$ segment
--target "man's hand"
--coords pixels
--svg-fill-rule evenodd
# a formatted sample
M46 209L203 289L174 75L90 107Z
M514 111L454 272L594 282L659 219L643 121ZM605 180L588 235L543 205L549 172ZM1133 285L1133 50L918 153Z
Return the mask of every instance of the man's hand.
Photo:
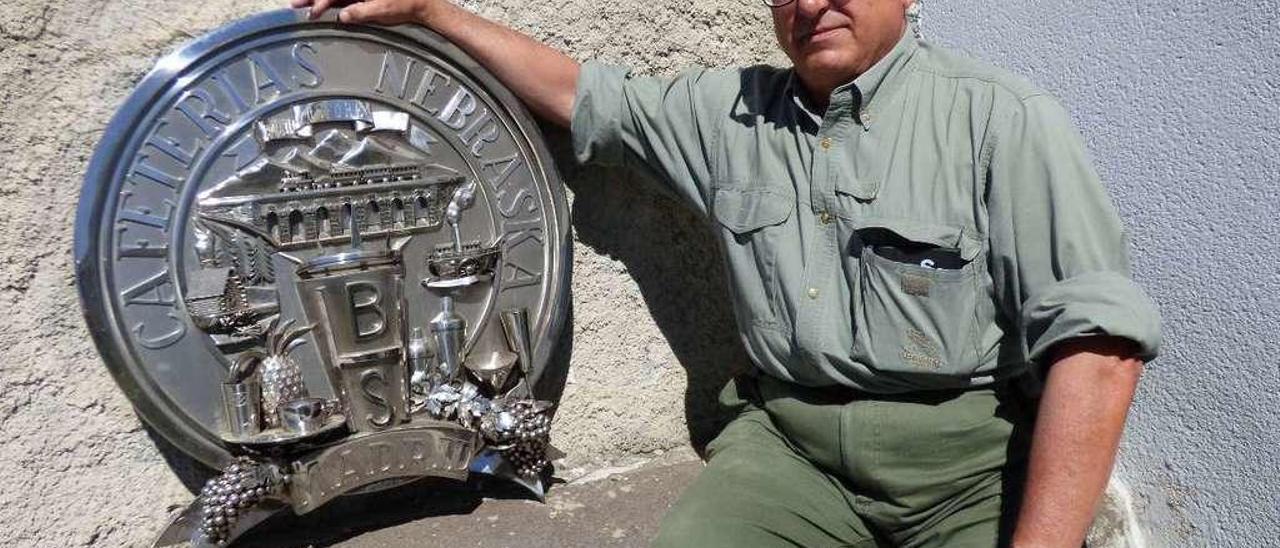
M442 4L449 4L444 0L374 0L353 2L349 0L290 0L291 7L297 9L310 7L310 17L315 19L333 7L341 7L337 18L343 23L360 23L386 25L417 24L428 26L434 9L438 10Z
M1027 480L1013 542L1015 548L1081 547L1110 474L1128 410L1142 369L1142 363L1133 357L1133 344L1123 338L1091 337L1066 342L1056 347L1041 401L1033 437Z
M352 2L348 0L289 0L294 9L310 7L310 16L315 19L331 8L343 6L338 17L341 22L384 25L417 24L429 27L465 51L491 72L520 98L535 114L566 128L570 122L580 66L573 59L512 29L484 19L445 0L372 0Z

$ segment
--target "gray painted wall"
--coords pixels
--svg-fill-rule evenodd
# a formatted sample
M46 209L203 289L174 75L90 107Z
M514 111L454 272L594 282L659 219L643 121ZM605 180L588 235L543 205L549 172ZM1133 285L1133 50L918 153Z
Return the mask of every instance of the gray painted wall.
M1273 546L1280 530L1280 343L1276 328L1280 323L1280 223L1280 9L1275 1L1116 2L1099 0L995 2L976 0L925 1L926 36L1023 74L1060 97L1069 108L1130 231L1136 277L1161 307L1165 334L1164 354L1147 369L1130 421L1118 473L1128 484L1152 544L1175 546Z
M926 36L1021 72L1061 97L1075 115L1132 232L1137 276L1163 307L1167 349L1144 380L1122 456L1120 476L1127 481L1150 539L1172 546L1255 546L1273 541L1277 525L1277 347L1277 267L1257 265L1276 256L1280 235L1266 213L1280 206L1276 188L1278 37L1275 1L1153 3L938 0L924 6ZM6 0L0 14L0 304L6 312L0 333L0 545L141 545L161 526L167 513L187 502L202 474L146 432L104 370L80 321L71 270L71 222L86 161L110 114L160 54L224 22L282 4L283 0L124 1ZM702 441L714 431L713 392L746 359L735 341L715 249L698 220L623 172L580 171L563 163L574 196L575 258L572 363L554 430L555 444L569 452L561 470L574 474ZM690 64L729 65L783 60L774 48L766 10L750 0L625 0L621 2L486 0L467 4L583 58L599 57L663 74Z

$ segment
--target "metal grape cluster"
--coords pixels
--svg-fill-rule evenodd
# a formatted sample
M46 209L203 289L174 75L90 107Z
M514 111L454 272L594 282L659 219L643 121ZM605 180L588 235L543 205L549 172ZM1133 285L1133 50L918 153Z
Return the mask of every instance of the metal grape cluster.
M283 483L283 478L267 465L258 464L246 457L240 457L234 462L220 475L209 480L201 490L202 512L200 531L209 542L218 545L225 545L229 539L232 530L241 513L259 503L270 495L275 494Z
M549 406L532 401L517 401L510 405L510 408L491 414L492 422L485 421L482 428L521 476L528 478L537 478L549 463L546 457L549 443L550 419L546 413Z

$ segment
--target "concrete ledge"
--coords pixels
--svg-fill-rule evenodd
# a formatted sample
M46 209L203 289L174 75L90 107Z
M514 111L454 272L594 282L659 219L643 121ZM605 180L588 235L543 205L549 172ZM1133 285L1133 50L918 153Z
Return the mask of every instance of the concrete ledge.
M584 473L581 468L567 470L563 475L571 479L552 487L545 504L529 499L526 494L499 482L420 483L397 490L340 500L305 517L283 516L265 524L242 539L241 546L266 547L339 546L350 548L383 548L413 546L461 546L485 548L547 546L568 547L645 547L655 535L662 517L704 466L691 451L678 451L661 457ZM1112 478L1087 542L1091 548L1146 548L1126 485Z
M520 547L542 546L573 547L647 547L666 511L704 466L695 458L678 456L658 459L616 474L595 473L552 487L545 504L525 498L522 493L498 483L448 483L418 484L386 493L372 494L341 500L304 517L282 516L243 536L240 546L269 547L338 546L353 548L371 548L415 546Z

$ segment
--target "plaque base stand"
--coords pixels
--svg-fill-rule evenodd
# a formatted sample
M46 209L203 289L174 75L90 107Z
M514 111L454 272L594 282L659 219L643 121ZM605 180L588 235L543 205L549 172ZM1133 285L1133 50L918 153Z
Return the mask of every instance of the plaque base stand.
M226 485L229 474L240 471L234 479L271 477L259 484L274 486L245 498L208 487L167 525L153 543L153 547L184 547L199 548L228 545L267 519L287 510L303 516L340 496L378 485L400 485L420 478L435 477L464 480L472 473L489 475L509 480L525 489L540 501L546 496L543 479L522 477L498 451L482 448L476 432L456 424L442 421L427 421L410 427L354 436L341 443L288 459L242 460L209 484ZM211 538L208 528L216 518L221 530Z

